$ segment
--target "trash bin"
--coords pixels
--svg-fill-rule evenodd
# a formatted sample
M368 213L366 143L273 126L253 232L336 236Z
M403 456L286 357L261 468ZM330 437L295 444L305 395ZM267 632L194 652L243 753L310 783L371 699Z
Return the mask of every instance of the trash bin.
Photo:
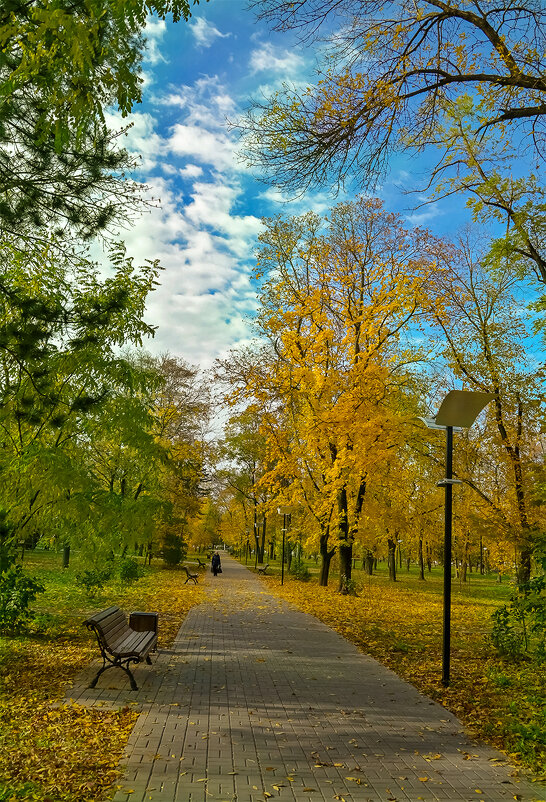
M139 632L154 631L157 635L158 627L158 612L147 612L135 611L130 613L129 622L129 626L134 630Z

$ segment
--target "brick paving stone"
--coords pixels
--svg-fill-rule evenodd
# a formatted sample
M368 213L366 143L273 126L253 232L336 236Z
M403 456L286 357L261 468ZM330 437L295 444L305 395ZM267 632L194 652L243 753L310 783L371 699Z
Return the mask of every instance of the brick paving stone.
M354 647L328 627L268 593L266 585L256 575L227 556L223 558L223 575L213 578L207 574L207 601L190 611L171 648L158 651L152 666L138 665L134 672L140 690L131 691L124 673L113 670L102 676L96 689L86 687L98 668L94 664L81 674L68 696L79 704L114 709L128 704L141 711L122 759L124 775L112 800L119 802L260 802L270 798L288 802L324 802L336 799L348 802L471 802L502 802L516 798L526 802L546 799L546 789L521 779L500 753L469 738L456 717Z

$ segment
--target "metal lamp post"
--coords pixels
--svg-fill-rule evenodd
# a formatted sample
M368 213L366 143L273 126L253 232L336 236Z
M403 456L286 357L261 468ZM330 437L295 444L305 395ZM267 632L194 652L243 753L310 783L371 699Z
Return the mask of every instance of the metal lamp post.
M483 409L494 397L491 393L452 390L445 397L435 418L420 418L428 428L446 430L446 467L445 478L439 481L436 485L445 489L444 546L443 622L442 680L442 684L447 688L450 680L450 631L451 609L451 567L452 545L452 492L454 484L461 484L461 480L453 479L453 433L470 427Z

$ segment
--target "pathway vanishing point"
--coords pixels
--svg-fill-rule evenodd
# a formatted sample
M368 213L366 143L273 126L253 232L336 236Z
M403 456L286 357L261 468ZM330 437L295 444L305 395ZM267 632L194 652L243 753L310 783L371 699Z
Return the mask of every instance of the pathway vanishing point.
M546 788L522 780L501 754L468 738L457 718L369 657L319 621L269 594L266 583L234 560L224 556L222 576L207 576L208 601L190 610L172 648L152 656L153 666L139 665L134 672L140 690L131 692L125 673L114 669L105 673L93 691L86 687L98 668L90 665L67 696L83 706L121 707L129 703L141 711L122 760L124 772L113 802L256 802L274 798L284 802L438 802L546 800Z

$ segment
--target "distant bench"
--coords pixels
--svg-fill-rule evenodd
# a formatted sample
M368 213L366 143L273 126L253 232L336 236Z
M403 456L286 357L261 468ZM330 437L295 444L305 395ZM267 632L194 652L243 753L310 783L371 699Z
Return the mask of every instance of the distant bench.
M268 568L269 568L269 564L264 564L266 565L258 566L257 572L265 575Z
M94 689L101 674L109 668L118 667L127 673L130 679L132 690L139 690L128 663L138 663L144 660L151 665L149 654L157 645L157 633L153 631L136 631L129 626L126 616L120 608L115 605L93 615L84 622L88 629L95 632L103 661L103 665L99 670L89 687Z
M185 579L185 584L190 580L191 580L196 584L197 584L198 578L198 574L190 572L187 566L182 566L182 567L185 572L187 576L186 581Z

